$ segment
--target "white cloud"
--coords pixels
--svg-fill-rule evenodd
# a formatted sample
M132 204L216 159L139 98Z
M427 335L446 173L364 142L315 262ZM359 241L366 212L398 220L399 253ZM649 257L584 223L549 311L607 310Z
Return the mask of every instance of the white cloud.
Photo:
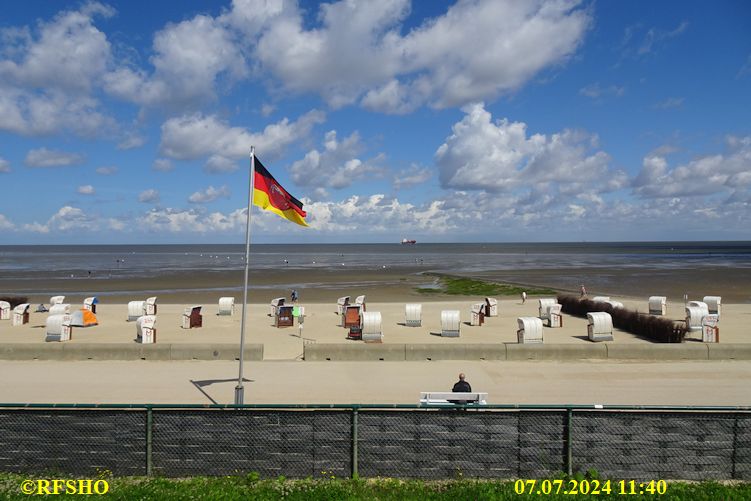
M207 161L204 167L204 171L215 174L220 173L227 173L236 171L239 167L237 161L227 158L217 154L213 154Z
M152 232L187 233L209 233L238 231L244 229L246 220L246 209L238 209L228 214L224 214L220 212L207 213L200 208L185 210L170 208L163 209L153 209L137 219L137 226Z
M145 71L122 66L104 76L105 88L114 96L146 106L168 106L181 108L202 103L215 97L214 89L220 78L225 77L232 81L245 77L248 71L244 56L231 31L218 19L203 14L176 24L170 24L155 35L153 45L154 54L150 61L154 68L153 74L147 75Z
M142 203L158 203L160 200L160 195L158 190L154 189L148 189L141 192L137 200Z
M153 170L163 172L169 172L174 170L174 166L172 162L168 159L161 158L155 160L152 166Z
M566 130L549 136L538 134L527 136L527 125L521 122L510 122L506 119L492 121L491 115L481 103L464 107L465 117L451 128L453 132L436 151L435 158L439 168L441 185L445 188L465 190L482 190L490 192L524 190L540 193L559 193L565 195L580 192L585 189L600 193L616 190L626 185L627 179L625 173L609 169L610 157L602 151L596 151L597 137L581 131Z
M741 137L729 136L726 140L727 152L697 158L677 167L670 168L666 157L655 153L644 157L641 171L632 183L636 194L649 198L667 198L704 196L718 194L727 194L738 198L751 187L751 136Z
M99 102L91 95L111 59L110 45L105 35L93 25L94 16L108 17L114 14L114 9L91 1L76 11L63 11L48 22L40 22L35 34L28 28L9 28L1 31L7 45L3 49L4 59L0 59L0 129L24 135L37 135L68 131L85 136L100 134L113 128L114 121L99 111Z
M489 99L516 89L544 68L563 62L577 49L591 20L588 10L578 8L579 1L544 2L539 1L517 2L493 0L461 1L450 7L447 12L402 35L410 6L408 0L392 0L377 2L336 2L319 6L320 27L305 28L302 14L294 7L268 21L268 28L261 32L255 54L265 68L280 79L287 89L296 92L318 92L333 108L353 103L362 97L362 105L370 109L392 113L404 113L425 102L437 107L446 107L481 99Z
M70 230L75 230L79 232L86 232L97 229L98 225L95 218L84 213L81 209L69 206L62 206L44 225L37 222L23 225L23 229L27 231L37 233L64 232Z
M15 225L3 214L0 214L0 230L11 230L15 229Z
M117 145L118 150L127 150L137 148L141 146L146 143L146 138L136 133L130 133L123 138Z
M379 155L372 159L364 160L357 158L363 149L358 133L354 132L342 140L338 140L336 131L331 130L325 134L324 147L322 151L312 150L306 154L304 158L293 163L291 170L292 178L297 185L340 189L348 186L371 175L380 175L383 169L378 164L383 160L383 156Z
M43 148L31 150L28 152L24 161L25 165L33 168L67 166L76 165L82 163L84 159L82 155L49 149Z
M684 101L684 97L669 97L663 101L656 103L654 106L655 109L660 109L664 110L677 109L682 107Z
M11 171L10 162L4 158L0 157L0 174L5 173L10 173Z
M104 166L97 168L95 172L98 174L106 176L112 175L118 172L118 168L115 166Z
M625 93L625 87L621 86L611 85L607 87L602 87L599 82L595 82L580 89L578 94L597 100L606 96L622 97Z
M230 198L230 191L226 185L221 186L220 188L216 188L210 185L204 191L195 192L189 196L188 201L191 203L195 203L200 204L212 202L219 198Z
M394 179L394 188L398 190L412 187L423 183L432 177L432 172L430 169L416 165L412 165L407 169L402 170L395 174Z
M222 121L213 115L206 116L199 114L188 115L170 119L163 124L161 130L162 135L160 148L164 155L181 160L191 160L213 155L212 165L229 160L237 160L249 157L251 144L256 147L256 152L263 158L278 158L287 147L305 137L309 134L313 126L324 121L325 114L314 109L292 122L285 118L276 123L266 126L262 132L253 133L242 127L233 127Z
M653 51L655 46L669 39L676 37L685 31L688 27L689 23L684 20L673 30L667 31L656 28L650 28L645 35L637 51L637 54L641 55L649 53Z
M95 188L91 185L82 185L77 188L77 193L85 195L91 195L95 193Z

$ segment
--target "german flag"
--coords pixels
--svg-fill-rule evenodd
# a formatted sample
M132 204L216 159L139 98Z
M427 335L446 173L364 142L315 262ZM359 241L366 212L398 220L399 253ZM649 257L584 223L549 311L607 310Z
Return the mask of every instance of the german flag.
M303 209L303 204L297 199L288 193L274 178L255 156L254 163L255 168L253 198L253 204L267 210L275 213L281 217L298 224L302 226L309 226L305 220L306 213Z

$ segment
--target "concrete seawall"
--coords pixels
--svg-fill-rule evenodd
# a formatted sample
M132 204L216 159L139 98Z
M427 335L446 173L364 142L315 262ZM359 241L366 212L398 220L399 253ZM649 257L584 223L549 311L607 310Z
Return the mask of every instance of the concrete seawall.
M27 344L16 343L0 345L0 360L50 360L69 361L92 360L160 360L164 361L177 360L236 360L239 356L239 350L237 344L163 344L109 343L105 344L97 343L83 343L71 344L61 343ZM248 360L257 361L263 360L263 354L264 348L262 344L248 344L245 348L244 358Z
M595 359L672 361L689 360L751 360L751 344L705 344L701 343L661 344L611 344L599 343L575 345L567 344L450 344L329 344L322 343L304 345L304 360L309 361L414 361L437 360L505 360L513 361L536 360L558 361Z

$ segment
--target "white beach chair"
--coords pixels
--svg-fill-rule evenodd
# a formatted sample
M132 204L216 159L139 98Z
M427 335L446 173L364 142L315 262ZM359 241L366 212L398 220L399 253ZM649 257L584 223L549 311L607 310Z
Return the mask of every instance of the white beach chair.
M441 337L460 337L460 311L456 310L445 310L441 312Z
M538 317L542 320L547 320L548 310L548 306L553 306L551 305L557 304L557 299L549 298L543 298L538 300Z
M285 298L283 297L278 297L280 298L275 298L270 301L269 309L269 313L268 315L272 317L276 317L277 313L278 307L283 306L285 303Z
M486 297L485 299L486 305L485 317L494 317L498 316L498 300L494 298Z
M350 304L350 296L346 296L338 298L337 303L337 314L339 315L343 315L346 309L346 306Z
M707 315L709 313L709 309L708 304L702 301L689 301L687 305L687 306L696 307L700 308L707 311Z
M362 306L361 307L362 311L366 311L366 295L357 296L357 297L354 304Z
M421 304L406 304L405 309L405 326L417 327L421 326L421 312L422 308Z
M46 337L45 341L50 342L62 342L69 341L72 337L71 315L65 314L56 314L47 316L46 325Z
M88 297L90 298L85 298L83 305L84 308L92 312L92 313L96 313L96 310L98 302L98 298L96 297Z
M517 331L518 344L539 343L543 343L543 324L541 319L536 317L518 317L517 320L519 329Z
M128 314L127 321L136 321L137 319L145 314L145 301L129 301L128 304Z
M144 310L144 315L157 315L157 297L150 297L145 301Z
M65 298L65 296L52 296L50 299L50 304L52 305L61 304L64 302Z
M604 301L604 303L608 304L613 308L623 308L624 306L622 302L611 300L606 300L608 301Z
M137 336L137 342L148 344L156 343L156 335L157 331L156 327L157 319L156 315L145 315L140 317L136 320Z
M563 326L562 305L557 303L552 305L548 305L546 313L547 321L547 326L553 328L558 328Z
M362 340L367 343L381 343L383 340L381 312L363 312L361 316L362 322Z
M696 332L702 330L702 321L709 313L703 302L697 302L703 305L690 305L685 307L685 314L686 312L685 320L686 326L689 332Z
M719 343L719 315L715 314L710 314L705 316L702 320L702 342L709 343Z
M592 298L592 301L597 302L608 302L610 301L610 297L608 296L596 296Z
M719 319L721 312L721 296L704 296L703 302L707 304L709 314L716 314Z
M667 300L666 296L650 296L648 300L649 313L652 315L661 316L666 315L666 302Z
M218 304L218 311L217 315L224 316L232 316L234 313L235 301L234 297L220 297Z
M30 303L24 303L16 306L13 310L11 318L11 326L20 326L29 323L29 315Z
M611 314L604 312L589 312L587 315L588 323L587 330L589 340L594 342L605 341L613 341L613 326Z
M52 305L49 310L49 315L69 315L71 310L70 304L65 304L57 303L59 304Z
M471 320L470 321L470 325L475 326L481 326L484 321L484 312L486 303L476 303L471 306L470 311Z
M11 309L10 307L10 303L5 301L0 301L0 320L9 320L10 318L10 313Z

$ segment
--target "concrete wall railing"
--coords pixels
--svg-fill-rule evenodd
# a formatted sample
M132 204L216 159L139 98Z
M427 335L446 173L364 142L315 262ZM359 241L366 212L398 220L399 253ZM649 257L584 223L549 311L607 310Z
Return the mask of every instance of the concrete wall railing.
M0 345L0 360L63 360L67 361L90 360L234 360L239 359L239 346L235 344L188 343L182 344L101 343L51 343L39 344L16 343ZM245 344L244 360L263 361L264 344Z

